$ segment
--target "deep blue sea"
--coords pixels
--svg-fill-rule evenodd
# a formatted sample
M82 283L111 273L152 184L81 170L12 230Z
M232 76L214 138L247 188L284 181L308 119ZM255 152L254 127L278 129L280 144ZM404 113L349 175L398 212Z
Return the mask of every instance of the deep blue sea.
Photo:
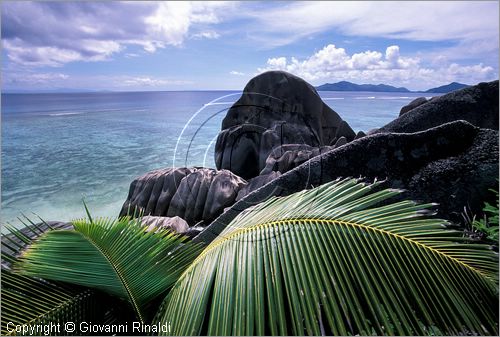
M199 166L214 167L213 150L222 120L231 104L239 98L240 92L220 91L194 91L188 92L67 93L63 94L2 94L1 109L1 224L10 223L16 226L20 223L16 218L23 213L33 219L37 219L34 213L46 220L70 220L84 216L83 197L94 216L117 216L121 207L127 196L129 185L134 178L154 169L172 166ZM355 131L364 131L383 126L398 116L400 108L422 94L410 93L333 92L319 92L324 101L345 119Z

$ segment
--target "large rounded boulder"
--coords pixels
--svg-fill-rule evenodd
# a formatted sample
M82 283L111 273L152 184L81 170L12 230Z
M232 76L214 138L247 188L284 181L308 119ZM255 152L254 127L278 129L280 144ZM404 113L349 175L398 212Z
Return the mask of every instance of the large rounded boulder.
M275 147L285 144L304 144L314 147L329 145L336 139L343 137L348 141L353 140L356 135L349 125L334 111L325 104L312 86L300 78L282 71L270 71L259 75L250 80L244 89L242 96L229 110L222 123L221 131L218 137L215 148L215 161L218 169L227 169L246 179L256 177L265 166L267 157Z

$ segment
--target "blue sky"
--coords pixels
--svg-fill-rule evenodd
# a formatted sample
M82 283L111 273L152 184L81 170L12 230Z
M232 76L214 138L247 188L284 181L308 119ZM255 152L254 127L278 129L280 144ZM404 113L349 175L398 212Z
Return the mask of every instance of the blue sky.
M389 2L113 2L15 2L3 1L1 5L2 51L2 90L52 90L65 89L88 90L167 90L242 89L249 79L266 70L279 69L289 71L316 85L344 80L356 83L384 83L420 90L456 81L468 84L497 79L499 56L499 6L497 1Z

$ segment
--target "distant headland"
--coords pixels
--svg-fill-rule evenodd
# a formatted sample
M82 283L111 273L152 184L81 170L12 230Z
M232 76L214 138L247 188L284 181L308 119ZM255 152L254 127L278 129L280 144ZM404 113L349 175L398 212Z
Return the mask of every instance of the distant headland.
M453 82L449 84L429 89L425 91L411 91L404 87L395 87L390 85L382 84L357 84L346 81L341 81L336 83L328 83L315 87L319 91L357 91L380 92L414 92L437 93L448 93L460 89L468 87L469 85L464 84L456 82Z

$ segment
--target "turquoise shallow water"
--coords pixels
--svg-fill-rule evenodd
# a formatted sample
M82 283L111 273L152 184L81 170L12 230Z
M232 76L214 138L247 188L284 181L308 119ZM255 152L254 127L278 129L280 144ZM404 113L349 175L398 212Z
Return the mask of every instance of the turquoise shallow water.
M136 177L154 169L170 166L201 166L214 167L213 148L225 112L239 96L239 92L219 91L194 91L187 92L82 93L76 94L2 94L2 125L1 222L19 225L17 218L22 212L33 219L35 213L47 220L69 220L84 216L83 197L95 216L116 216L127 195L130 182ZM335 92L319 92L324 101L342 116L356 130L367 131L384 125L398 116L400 108L423 94L402 93Z

